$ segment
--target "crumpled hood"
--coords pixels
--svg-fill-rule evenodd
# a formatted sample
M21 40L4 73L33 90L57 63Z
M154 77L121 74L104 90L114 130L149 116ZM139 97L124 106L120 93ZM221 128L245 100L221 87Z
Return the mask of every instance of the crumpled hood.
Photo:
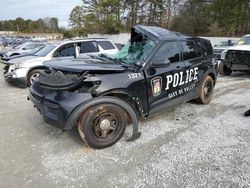
M100 58L101 59L95 58L90 58L82 59L78 58L80 59L71 59L57 60L53 60L44 62L44 65L50 68L52 68L56 70L71 72L76 72L81 73L85 71L97 72L101 73L108 72L121 72L125 71L126 68L123 66L119 64L114 63L113 61Z
M135 39L138 34L141 35L143 35L147 37L153 41L157 43L158 42L164 39L169 36L178 36L181 34L176 32L175 32L162 28L153 26L149 26L137 25L131 28L131 40L132 42L134 38Z

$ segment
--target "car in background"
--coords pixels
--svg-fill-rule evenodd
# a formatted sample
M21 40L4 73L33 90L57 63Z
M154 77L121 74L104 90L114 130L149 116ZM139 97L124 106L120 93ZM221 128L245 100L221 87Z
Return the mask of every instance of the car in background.
M224 76L230 75L232 72L233 71L241 71L246 72L250 71L250 34L248 35L244 35L235 45L230 47L224 51L223 52L221 56L221 62L219 65L219 73Z
M250 34L244 36L233 46L229 47L225 50L223 52L221 56L221 62L219 65L219 73L224 76L230 75L232 72L233 71L250 71Z
M112 41L108 39L104 38L84 38L86 39L70 40L66 40L54 43L49 44L45 47L33 55L20 57L21 58L15 58L8 61L1 61L5 64L4 71L4 77L7 82L11 82L21 87L30 86L34 80L40 73L45 67L43 63L46 61L56 59L72 59L77 56L80 58L86 58L90 55L97 55L101 53L111 54L111 55L116 53L119 51ZM76 54L79 52L79 55Z
M233 40L225 40L227 41L222 41L215 45L214 45L213 49L214 53L216 56L218 60L221 59L221 55L223 51L227 49L229 46L233 46L237 41Z
M1 56L5 58L8 57L10 57L18 55L33 54L42 48L45 47L46 43L38 42L28 42L24 43L16 47L9 49L5 51L1 52Z
M4 42L2 37L0 37L0 46L4 46Z

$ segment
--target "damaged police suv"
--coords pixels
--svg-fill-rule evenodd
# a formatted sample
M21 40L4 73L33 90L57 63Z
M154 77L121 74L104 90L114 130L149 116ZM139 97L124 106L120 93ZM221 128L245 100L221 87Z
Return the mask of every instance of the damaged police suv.
M50 68L43 72L33 84L30 88L29 99L33 102L35 106L42 114L45 122L61 129L66 130L70 130L77 125L81 137L90 147L97 148L102 148L107 147L117 142L123 135L127 125L132 124L133 129L132 136L126 140L131 141L137 139L140 135L138 128L138 119L145 118L154 113L168 109L179 104L193 100L202 104L208 104L211 100L217 76L217 62L214 58L213 50L209 41L205 39L188 37L162 28L137 25L132 28L131 33L131 39L115 56L101 55L85 59L61 60L59 64L52 61L45 63Z

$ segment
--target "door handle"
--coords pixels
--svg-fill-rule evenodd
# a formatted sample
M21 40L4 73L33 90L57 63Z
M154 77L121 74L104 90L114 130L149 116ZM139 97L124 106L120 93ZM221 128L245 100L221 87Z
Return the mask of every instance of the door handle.
M180 69L181 67L180 66L176 66L176 69Z

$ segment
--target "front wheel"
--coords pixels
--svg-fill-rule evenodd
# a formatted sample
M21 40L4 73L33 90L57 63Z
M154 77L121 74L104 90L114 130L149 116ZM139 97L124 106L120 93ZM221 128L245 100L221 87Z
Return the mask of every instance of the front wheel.
M218 72L221 74L219 75L226 76L227 76L231 74L232 72L232 70L224 65L223 61L219 63Z
M197 100L196 98L196 102L202 104L209 104L211 100L213 95L214 83L214 82L211 76L207 76L204 80L201 85L201 88L199 92L199 96Z
M41 70L39 69L35 69L31 71L30 71L27 77L27 86L30 87L35 80L40 74Z
M85 141L87 145L93 148L104 148L112 145L118 141L123 135L125 131L126 127L126 114L124 110L120 106L112 104L100 104L95 106L91 107L83 113L79 120L78 129L81 138Z

